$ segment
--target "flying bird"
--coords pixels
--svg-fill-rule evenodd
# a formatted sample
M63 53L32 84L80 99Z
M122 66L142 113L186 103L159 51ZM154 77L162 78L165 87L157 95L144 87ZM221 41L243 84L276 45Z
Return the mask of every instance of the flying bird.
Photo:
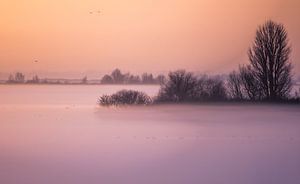
M97 11L90 11L89 14L97 13L100 14L103 12L99 10Z

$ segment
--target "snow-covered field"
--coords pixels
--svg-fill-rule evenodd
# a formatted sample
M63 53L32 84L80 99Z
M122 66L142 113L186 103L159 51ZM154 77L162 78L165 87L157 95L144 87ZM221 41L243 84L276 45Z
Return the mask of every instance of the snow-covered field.
M286 105L277 106L259 105L166 105L146 107L102 108L96 106L97 97L101 94L109 94L125 86L26 86L19 85L14 86L0 85L0 184L136 184L300 184L300 106ZM158 92L158 86L127 86L126 88L138 89L153 96Z

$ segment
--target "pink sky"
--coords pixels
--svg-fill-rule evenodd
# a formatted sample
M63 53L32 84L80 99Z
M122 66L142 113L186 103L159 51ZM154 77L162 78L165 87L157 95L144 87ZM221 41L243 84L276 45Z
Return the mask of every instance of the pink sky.
M97 71L102 72L109 71L117 67L126 71L137 72L149 71L154 72L167 71L177 69L185 69L195 71L217 73L225 73L236 68L240 64L248 62L246 53L254 38L256 27L269 19L282 23L286 26L293 49L291 58L295 67L295 72L300 73L300 26L299 22L300 14L300 1L296 0L150 0L85 0L80 1L62 0L58 1L48 0L1 0L0 13L0 73L7 73L17 71L31 72L36 70L41 74L57 72L61 73Z

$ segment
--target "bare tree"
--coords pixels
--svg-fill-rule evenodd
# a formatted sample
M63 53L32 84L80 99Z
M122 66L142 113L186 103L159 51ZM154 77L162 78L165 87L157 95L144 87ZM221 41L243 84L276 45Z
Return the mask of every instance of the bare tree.
M26 83L29 83L36 84L40 82L40 80L38 76L39 75L34 75L31 80L27 80Z
M213 77L205 75L202 75L197 81L197 85L195 86L196 90L194 91L193 98L196 101L223 101L227 99L226 91L223 80L218 76L213 76Z
M161 88L158 97L158 101L167 101L176 102L187 101L192 100L192 97L195 93L197 83L197 79L193 75L193 74L184 70L179 70L177 71L168 73L168 77L167 82L161 85Z
M18 71L15 75L15 80L20 83L24 83L25 81L25 75L19 72Z
M271 100L271 101L283 99L288 97L290 91L292 86L291 71L292 67L290 62L289 57L291 50L288 41L287 33L283 25L276 23L272 21L267 21L265 24L259 27L256 33L256 37L252 47L249 50L248 54L250 61L250 67L251 75L253 75L253 80L256 80L259 86L264 99Z
M141 82L141 80L139 76L137 75L128 74L128 76L126 78L125 82L129 84L140 84Z
M209 95L207 100L210 101L222 101L227 99L226 90L224 86L224 83L222 79L218 76L217 77L213 77L209 78L208 79L206 83L207 84L206 86L207 92Z
M253 74L253 72L250 66L242 66L239 68L240 72L240 76L243 87L246 93L247 99L254 101L261 100L262 98L262 91L259 85L259 81L255 79L255 77Z
M231 99L237 100L241 100L244 99L243 91L242 80L241 75L235 71L234 71L229 74L227 82L228 93Z
M15 81L15 79L13 75L11 73L8 78L7 83L14 83Z
M119 84L120 84L124 83L124 79L125 77L121 72L119 69L115 69L111 74L112 80L113 78L114 83Z
M19 72L15 73L15 75L10 74L8 78L7 83L24 83L25 81L25 75L22 73Z
M151 74L145 73L143 73L141 79L142 77L142 83L145 84L153 84L154 83L154 79L152 74L150 73Z
M155 80L156 80L157 83L162 85L163 84L165 83L166 79L164 75L161 74L157 76Z
M104 75L101 80L101 83L104 84L112 84L114 82L112 77L109 75Z

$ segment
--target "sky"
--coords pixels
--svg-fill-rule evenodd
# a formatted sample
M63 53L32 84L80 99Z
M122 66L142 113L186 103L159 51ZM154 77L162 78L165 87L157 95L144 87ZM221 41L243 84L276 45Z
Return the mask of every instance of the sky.
M285 24L293 50L291 60L294 66L294 73L300 74L300 26L299 22L300 14L300 0L294 0L80 0L0 0L0 74L18 71L36 73L40 75L47 75L74 76L78 74L91 74L108 72L116 68L134 73L148 72L159 73L179 69L209 73L226 73L237 68L241 64L248 63L247 51L253 41L257 26L270 19Z

